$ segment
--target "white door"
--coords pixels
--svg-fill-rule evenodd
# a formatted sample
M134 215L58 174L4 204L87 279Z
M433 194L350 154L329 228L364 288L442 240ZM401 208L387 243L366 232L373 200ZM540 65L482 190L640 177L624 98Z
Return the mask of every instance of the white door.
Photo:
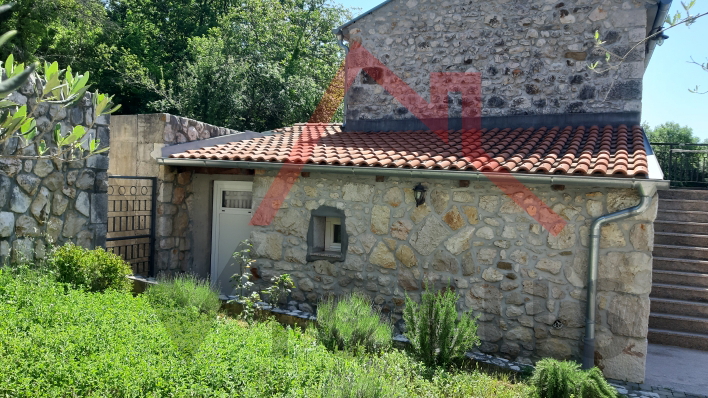
M223 294L231 295L234 291L230 278L235 274L240 272L239 265L232 256L242 241L249 239L251 230L250 222L252 215L252 182L214 181L214 193L213 216L211 274L211 283Z

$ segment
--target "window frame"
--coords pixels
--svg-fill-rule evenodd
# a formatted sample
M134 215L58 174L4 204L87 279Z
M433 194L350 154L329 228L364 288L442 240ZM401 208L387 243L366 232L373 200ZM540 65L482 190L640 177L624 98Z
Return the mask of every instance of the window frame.
M346 222L344 211L333 207L326 206L322 206L311 212L309 227L307 237L307 261L326 260L332 262L340 262L345 261L348 244L348 237L346 231ZM341 242L337 244L333 242L335 225L340 225Z
M325 237L324 250L326 252L337 251L337 252L341 250L341 235L340 238L340 242L335 244L334 239L334 234L335 226L340 226L340 235L341 233L341 219L333 217L325 217L325 232L324 239Z

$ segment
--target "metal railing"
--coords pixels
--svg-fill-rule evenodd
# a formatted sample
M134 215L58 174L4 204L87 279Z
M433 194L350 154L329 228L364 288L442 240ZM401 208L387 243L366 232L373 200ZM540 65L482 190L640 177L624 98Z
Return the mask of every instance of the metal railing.
M664 174L665 179L671 180L671 188L679 188L708 189L708 144L666 143L650 143Z

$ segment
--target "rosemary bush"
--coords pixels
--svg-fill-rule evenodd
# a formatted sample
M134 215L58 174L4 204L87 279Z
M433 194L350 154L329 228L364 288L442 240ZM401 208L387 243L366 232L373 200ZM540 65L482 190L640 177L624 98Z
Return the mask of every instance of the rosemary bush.
M158 278L159 283L148 288L145 295L150 303L161 308L180 310L184 309L189 311L208 315L210 317L215 317L221 305L218 295L210 286L209 282L197 278L191 275L179 275L174 277L166 277L162 276Z
M538 397L549 398L563 398L572 396L578 398L613 398L618 396L617 392L612 386L607 383L599 369L595 367L586 371L581 370L577 363L546 358L537 363L535 371L531 380L531 384L536 387L536 393Z
M407 329L406 336L411 343L412 352L421 362L430 367L450 365L455 359L462 358L467 351L479 343L476 320L472 317L471 313L464 313L459 316L456 307L459 297L453 290L448 290L435 293L427 290L423 293L420 305L407 297L403 316Z
M389 348L392 343L392 326L387 322L382 322L380 313L372 308L371 300L363 294L355 293L338 300L330 298L320 303L317 313L318 327L318 336L321 343L330 350L343 350L355 352L361 349L367 352L380 352Z

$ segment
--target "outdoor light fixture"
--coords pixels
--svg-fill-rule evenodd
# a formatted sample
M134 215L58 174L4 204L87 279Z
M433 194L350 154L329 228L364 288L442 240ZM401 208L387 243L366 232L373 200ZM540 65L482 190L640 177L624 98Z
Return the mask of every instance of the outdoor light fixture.
M425 195L426 189L420 182L414 189L414 196L416 204L416 207L420 206L420 205L425 203Z
M670 37L664 34L660 34L656 39L656 44L660 46L663 45L664 41Z

